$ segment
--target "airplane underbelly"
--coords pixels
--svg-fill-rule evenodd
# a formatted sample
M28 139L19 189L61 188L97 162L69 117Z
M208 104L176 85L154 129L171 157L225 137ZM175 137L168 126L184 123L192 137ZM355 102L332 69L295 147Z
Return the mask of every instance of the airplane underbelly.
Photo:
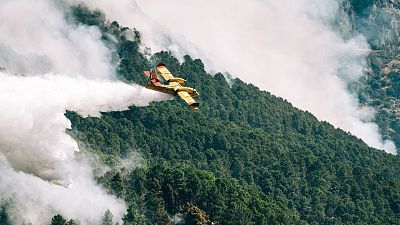
M175 96L176 96L176 94L174 90L170 90L165 88L152 85L146 85L145 88L156 91L168 94Z

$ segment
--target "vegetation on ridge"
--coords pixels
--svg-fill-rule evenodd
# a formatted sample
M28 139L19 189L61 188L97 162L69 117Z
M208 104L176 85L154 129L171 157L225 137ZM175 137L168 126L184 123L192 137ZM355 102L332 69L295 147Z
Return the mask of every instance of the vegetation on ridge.
M206 224L212 222L223 224L297 224L301 223L320 224L397 224L400 218L399 165L398 157L370 148L359 139L325 122L320 122L309 113L296 109L289 103L236 78L229 86L222 74L209 75L205 72L203 63L186 55L182 64L168 52L156 53L149 62L139 51L140 34L136 33L135 40L128 40L123 33L131 30L119 26L117 22L109 23L105 22L98 25L102 30L106 42L108 34L118 38L116 58L120 59L119 72L126 80L142 84L146 81L141 72L149 65L154 65L160 62L167 64L170 70L188 80L190 85L196 84L196 88L201 90L202 109L197 112L188 111L180 101L172 101L153 103L148 107L131 107L129 111L105 113L102 118L81 118L76 114L69 111L68 116L72 120L74 137L110 164L120 157L125 157L130 151L140 151L146 160L145 166L129 171L112 171L98 179L110 191L131 204L123 223L130 224L166 224L178 221L189 224ZM87 12L88 18L76 18L82 23L93 17Z
M163 61L172 72L185 78L201 92L201 109L195 112L187 110L185 104L178 100L152 103L147 107L131 107L128 111L104 113L101 118L82 118L73 112L67 112L67 116L72 122L70 133L84 149L97 154L109 165L114 165L120 158L124 158L132 152L140 152L145 159L145 163L140 167L131 170L113 169L97 179L111 193L126 201L129 208L123 220L124 224L337 224L399 224L400 218L400 158L369 147L358 138L327 123L318 121L312 114L297 109L287 102L237 78L228 83L222 74L208 75L201 60L185 56L182 64L168 52L159 52L148 59L139 51L140 35L137 31L122 27L116 22L108 22L100 11L91 12L82 6L75 6L70 16L78 23L99 27L103 34L103 40L114 52L114 58L121 78L129 82L143 84L147 81L142 73L149 66ZM50 224L77 224L77 221L65 219L62 215L55 215ZM107 210L102 218L103 224L112 224L112 214ZM8 217L4 206L0 213L0 223L8 224Z

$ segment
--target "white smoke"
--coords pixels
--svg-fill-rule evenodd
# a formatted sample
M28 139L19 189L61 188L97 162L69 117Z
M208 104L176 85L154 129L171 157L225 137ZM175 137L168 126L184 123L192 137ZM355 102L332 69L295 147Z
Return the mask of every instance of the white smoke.
M116 220L120 220L127 209L124 202L106 194L95 182L90 168L87 163L76 160L74 154L78 149L77 143L64 132L71 126L70 121L63 115L68 110L77 112L82 116L100 116L100 112L115 110L124 110L131 105L143 106L152 101L168 99L165 95L152 92L137 85L129 85L116 80L109 49L102 43L100 31L95 27L70 24L65 20L64 5L60 1L44 0L1 0L0 5L0 67L4 67L5 71L0 71L0 204L8 203L8 211L14 224L48 224L52 216L59 213L66 217L80 220L82 224L98 224L106 210L110 209ZM52 183L61 184L68 187L59 186Z
M0 10L0 30L2 34L0 37L0 50L8 49L7 53L14 52L13 56L9 58L9 54L1 54L0 61L0 65L5 66L9 71L18 73L25 72L26 75L33 72L29 69L33 67L34 76L38 72L46 73L50 70L55 73L78 74L83 74L87 77L99 79L103 78L108 78L114 74L113 69L110 63L110 55L108 50L100 41L101 33L96 27L78 26L66 23L64 14L60 10L55 4L55 1L43 0L39 0L34 2L25 0L2 0ZM37 71L37 69L45 66L47 71Z
M106 194L101 188L97 186L92 177L91 168L82 163L74 162L70 163L71 173L74 179L74 183L71 187L67 188L47 182L35 176L32 176L23 172L16 172L4 157L0 156L0 179L1 201L8 203L8 213L13 224L50 224L51 217L60 212L64 217L79 220L81 224L101 224L101 219L107 209L110 209L117 221L121 220L122 213L126 211L126 207L123 201Z
M108 19L117 21L121 25L139 29L141 36L145 43L145 47L152 47L153 53L162 50L170 50L174 52L178 58L182 58L183 55L189 53L187 49L191 49L190 53L194 53L194 51L200 51L182 35L173 30L169 30L168 28L161 25L160 21L154 20L150 14L151 12L142 11L135 0L119 0L115 1L107 0L64 0L72 4L84 4L93 10L98 9L105 13ZM155 8L162 10L158 4L158 2L153 2ZM169 14L167 7L162 13ZM165 4L167 2L159 2Z
M339 5L337 0L284 0L280 1L268 0L222 0L212 1L196 0L188 1L172 0L168 1L152 0L121 1L93 0L85 0L87 4L93 8L99 8L105 12L110 19L119 21L124 25L134 26L143 32L143 40L154 50L168 49L179 55L186 53L204 59L208 69L226 71L290 101L297 107L312 112L318 119L327 121L359 137L369 145L396 154L396 149L392 141L382 140L378 126L371 121L374 115L373 110L360 106L356 97L348 91L347 86L362 77L365 67L365 58L369 51L367 41L360 35L349 40L345 40L329 26L338 15Z
M6 156L13 168L23 171L32 173L47 180L64 180L69 173L69 166L74 157L74 152L78 149L77 145L65 131L71 125L69 120L64 116L65 110L75 111L84 116L99 116L100 111L124 110L130 105L144 106L156 98L160 94L144 89L137 85L129 85L121 82L111 81L95 81L80 77L70 77L59 75L51 75L24 77L7 75L0 72L0 102L2 106L0 110L0 151Z

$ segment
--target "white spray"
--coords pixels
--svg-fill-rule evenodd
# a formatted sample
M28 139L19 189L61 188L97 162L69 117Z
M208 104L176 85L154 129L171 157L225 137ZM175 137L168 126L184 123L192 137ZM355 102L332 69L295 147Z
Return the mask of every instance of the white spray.
M118 222L126 211L124 202L109 195L95 183L89 164L75 160L74 153L78 150L77 143L64 131L72 126L64 114L67 110L76 111L82 116L99 116L101 111L124 110L131 105L144 106L155 100L166 100L167 96L146 90L137 85L129 85L116 80L109 51L101 41L101 33L96 27L68 24L64 17L64 10L52 0L2 0L0 4L0 66L7 69L0 72L0 203L8 205L8 212L14 224L30 223L35 224L48 224L52 216L58 213L68 218L78 219L82 224L98 224L106 210L109 208ZM69 188L54 184L61 184Z

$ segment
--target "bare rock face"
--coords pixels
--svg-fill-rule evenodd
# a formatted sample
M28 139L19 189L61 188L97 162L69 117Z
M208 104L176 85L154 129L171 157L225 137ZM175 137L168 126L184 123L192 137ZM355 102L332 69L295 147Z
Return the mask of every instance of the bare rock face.
M337 17L335 26L345 37L354 35L361 34L367 39L371 50L367 59L367 68L363 77L361 87L357 91L361 103L367 106L372 106L377 110L376 121L379 125L384 138L389 138L395 141L397 147L400 147L400 1L396 0L345 0L341 2L341 9Z

